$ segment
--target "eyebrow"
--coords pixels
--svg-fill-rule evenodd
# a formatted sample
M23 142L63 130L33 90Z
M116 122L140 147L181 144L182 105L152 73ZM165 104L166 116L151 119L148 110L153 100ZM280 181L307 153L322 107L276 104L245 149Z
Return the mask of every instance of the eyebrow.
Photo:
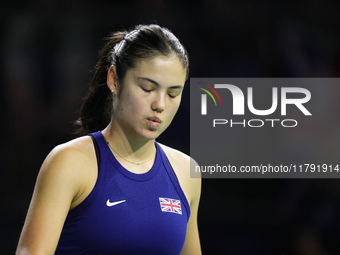
M149 82L153 84L158 87L160 87L160 84L157 82L149 78L145 77L137 77L137 79L144 80ZM183 86L181 85L173 85L175 86L170 86L169 89L183 89Z

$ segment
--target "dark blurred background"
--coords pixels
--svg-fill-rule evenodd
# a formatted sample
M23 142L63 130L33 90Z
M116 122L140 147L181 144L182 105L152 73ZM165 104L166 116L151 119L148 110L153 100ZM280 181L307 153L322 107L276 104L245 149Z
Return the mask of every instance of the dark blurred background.
M16 246L29 204L37 174L44 159L53 147L75 137L74 132L76 128L72 122L76 120L81 102L86 93L103 39L112 31L128 29L139 23L157 23L172 30L187 48L191 61L190 77L339 77L340 73L340 2L335 0L274 0L210 0L182 1L177 0L95 1L32 0L28 1L0 1L0 48L1 52L0 69L1 144L0 149L0 254L14 254ZM203 254L236 254L321 255L339 254L340 222L340 183L338 179L327 180L305 179L204 179L199 217L199 225ZM158 140L189 154L189 88L186 88L180 110L172 125ZM322 131L308 130L305 139L320 138ZM335 141L340 141L339 134L335 134Z

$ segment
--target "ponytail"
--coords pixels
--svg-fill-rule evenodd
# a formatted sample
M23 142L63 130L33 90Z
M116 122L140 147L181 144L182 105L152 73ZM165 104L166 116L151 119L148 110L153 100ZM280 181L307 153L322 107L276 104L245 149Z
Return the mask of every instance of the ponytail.
M123 39L127 32L118 32L112 34L108 39L108 41L103 48L99 53L99 59L96 65L95 73L90 85L89 92L82 105L80 111L80 116L76 123L81 126L78 131L78 133L88 134L96 131L104 129L109 123L111 119L113 99L112 94L106 85L107 85L107 74L108 70L112 63L112 58L114 46L118 44Z

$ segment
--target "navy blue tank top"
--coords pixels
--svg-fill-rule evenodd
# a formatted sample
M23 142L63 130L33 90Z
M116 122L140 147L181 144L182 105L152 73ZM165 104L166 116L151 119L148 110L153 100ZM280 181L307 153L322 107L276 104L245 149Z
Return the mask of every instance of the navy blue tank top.
M98 177L95 187L89 195L83 202L68 213L55 254L86 254L90 255L105 254L122 254L126 255L133 254L165 254L179 254L183 246L185 240L187 224L190 214L190 208L187 200L171 167L164 152L156 141L155 144L157 149L155 162L151 169L143 174L135 174L127 170L116 160L108 146L101 132L91 134L98 146L100 154L100 163Z

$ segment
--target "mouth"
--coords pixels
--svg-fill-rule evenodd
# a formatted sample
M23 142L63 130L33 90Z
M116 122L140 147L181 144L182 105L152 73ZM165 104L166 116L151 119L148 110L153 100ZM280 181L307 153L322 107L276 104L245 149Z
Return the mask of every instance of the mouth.
M160 118L156 117L150 117L146 119L153 122L161 123L161 122Z
M158 127L161 123L162 122L160 118L156 117L150 117L146 119L148 120L147 121L151 129L155 129L158 128Z

